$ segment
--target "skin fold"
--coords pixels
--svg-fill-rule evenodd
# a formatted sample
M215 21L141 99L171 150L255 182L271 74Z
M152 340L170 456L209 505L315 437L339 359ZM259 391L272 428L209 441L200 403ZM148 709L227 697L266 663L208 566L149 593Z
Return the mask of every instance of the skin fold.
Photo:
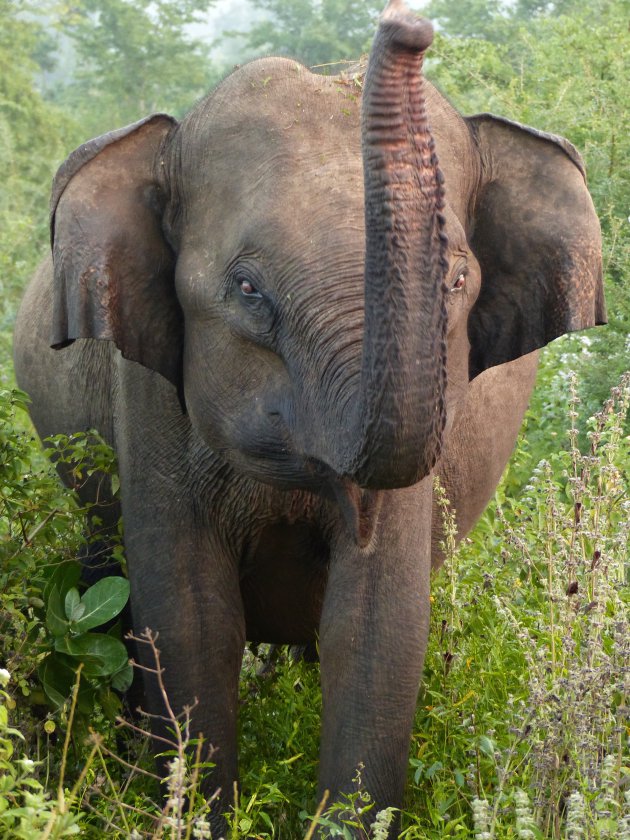
M384 14L365 78L322 77L287 59L264 58L237 69L180 123L162 114L91 141L71 154L54 181L52 204L52 250L27 289L15 329L15 363L18 382L32 397L32 418L41 437L96 428L117 451L134 627L158 630L168 693L175 709L198 699L192 723L216 749L208 792L222 787L212 829L220 833L237 772L236 719L239 671L245 641L302 644L318 641L323 698L319 788L336 796L352 789L357 765L378 809L402 803L409 742L428 629L430 568L439 563L440 517L433 507L433 474L438 474L456 511L459 537L468 532L491 497L516 440L535 377L538 348L562 333L604 322L599 229L577 151L568 142L486 114L463 119L422 76L422 59L432 37L430 26L393 1ZM145 693L149 712L162 712L160 696L147 674Z

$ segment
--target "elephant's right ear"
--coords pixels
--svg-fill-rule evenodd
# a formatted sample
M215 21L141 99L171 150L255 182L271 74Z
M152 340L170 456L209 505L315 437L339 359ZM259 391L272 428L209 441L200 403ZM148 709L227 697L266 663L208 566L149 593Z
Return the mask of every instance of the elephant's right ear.
M567 140L488 114L466 118L480 155L481 177L472 212L471 247L481 267L481 292L469 315L468 328L471 347L469 372L471 379L486 369L515 359L545 345L562 334L607 322L603 292L600 226L586 185L583 164L575 148Z
M60 168L54 181L51 203L51 232L55 283L52 346L60 349L79 337L112 340L125 357L159 372L181 390L183 331L183 317L174 289L174 255L162 233L162 215L165 204L162 152L167 138L178 124L170 116L158 114L127 127L92 140L75 150Z

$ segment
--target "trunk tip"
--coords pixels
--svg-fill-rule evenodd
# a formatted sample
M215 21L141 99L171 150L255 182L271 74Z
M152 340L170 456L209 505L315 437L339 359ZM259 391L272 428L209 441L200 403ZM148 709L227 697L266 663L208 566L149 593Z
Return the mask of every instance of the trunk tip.
M433 26L430 21L417 15L410 11L403 0L390 0L381 17L381 29L388 30L389 37L397 45L422 54L432 43L434 34Z

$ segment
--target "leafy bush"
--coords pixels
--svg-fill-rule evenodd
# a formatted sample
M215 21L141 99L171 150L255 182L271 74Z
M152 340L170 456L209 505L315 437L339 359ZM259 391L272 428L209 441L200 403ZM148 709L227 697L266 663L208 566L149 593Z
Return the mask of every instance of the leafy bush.
M619 82L630 75L630 33L627 26L627 4L622 0L592 0L588 3L561 2L544 6L556 13L520 14L529 4L483 4L482 15L476 0L459 4L435 0L432 4L441 13L447 10L446 31L439 34L430 54L428 75L464 114L489 111L567 137L579 150L585 161L589 187L602 225L604 274L609 325L587 333L562 337L545 349L536 389L531 403L525 450L521 448L518 461L512 468L513 489L520 488L549 448L551 435L556 446L566 447L564 407L569 396L567 370L579 370L580 397L585 406L584 421L597 411L628 366L630 322L630 174L623 162L630 154L630 106L627 89ZM489 15L493 24L483 37L463 38L459 27L472 17L477 24ZM580 429L582 445L586 444L584 424Z
M94 628L102 625L119 615L129 598L129 583L124 577L107 577L86 589L81 596L78 587L81 570L79 563L58 567L47 582L43 595L48 646L52 648L39 664L38 675L47 697L55 706L61 707L68 698L78 663L83 663L85 676L93 682L109 684L116 690L123 692L130 687L133 675L126 647L114 634L89 632ZM92 712L93 696L88 690L80 695L79 708L88 713Z
M16 757L16 746L25 742L22 733L9 725L9 710L15 708L13 698L3 689L8 686L11 678L10 672L3 668L0 672L0 776L0 832L3 836L23 840L41 840L42 836L54 840L79 834L78 816L68 811L60 813L45 791L43 784L34 777L36 762L26 756Z
M78 698L79 717L89 721L97 701L113 717L121 706L111 689L123 690L130 685L132 674L125 645L120 641L120 627L115 625L105 634L93 630L118 616L128 600L129 586L125 577L108 577L79 592L81 567L78 557L90 551L90 541L85 535L89 524L93 540L99 536L98 523L90 518L90 506L81 506L73 493L64 490L50 466L41 460L38 444L25 432L17 431L27 419L18 415L26 410L26 396L18 391L0 392L0 468L2 499L0 526L0 582L3 595L0 610L0 636L9 671L19 673L20 691L37 705L47 702L53 709L61 709L71 693L78 664L83 664L84 676ZM56 462L69 466L78 484L95 475L111 473L115 463L110 448L90 435L81 435L71 440L60 436L54 440ZM113 548L120 550L119 540L110 538Z

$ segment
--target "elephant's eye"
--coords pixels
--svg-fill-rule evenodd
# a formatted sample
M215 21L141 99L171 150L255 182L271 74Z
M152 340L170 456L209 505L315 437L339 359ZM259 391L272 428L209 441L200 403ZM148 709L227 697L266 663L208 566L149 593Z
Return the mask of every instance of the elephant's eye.
M467 269L460 271L457 275L456 279L451 288L451 291L458 291L464 287L466 283Z
M244 297L258 299L262 298L262 294L257 290L250 280L243 278L238 281L240 291Z

